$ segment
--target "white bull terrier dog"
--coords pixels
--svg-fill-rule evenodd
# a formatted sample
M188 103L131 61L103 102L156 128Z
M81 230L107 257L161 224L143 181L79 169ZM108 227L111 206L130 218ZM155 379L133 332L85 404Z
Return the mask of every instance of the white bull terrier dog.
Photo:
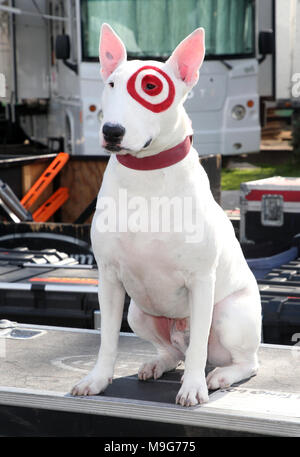
M102 101L103 117L100 134L102 145L111 155L99 194L91 231L92 244L99 271L99 299L101 311L101 343L97 361L92 371L72 389L72 395L94 395L103 391L112 381L126 290L131 299L127 320L135 333L153 344L157 350L157 357L139 368L138 379L159 378L164 372L174 369L181 360L185 362L184 374L176 402L185 407L208 401L208 389L223 388L256 374L258 367L257 353L261 334L261 305L257 283L246 262L230 221L212 196L207 176L199 161L198 153L191 145L191 124L183 105L189 91L197 83L205 52L204 29L198 28L180 43L166 62L133 60L127 61L125 46L109 25L103 24L100 37L100 53L101 73L105 84ZM182 209L182 219L178 216L172 227L161 227L160 218L169 209L169 216ZM204 378L207 360L216 367Z

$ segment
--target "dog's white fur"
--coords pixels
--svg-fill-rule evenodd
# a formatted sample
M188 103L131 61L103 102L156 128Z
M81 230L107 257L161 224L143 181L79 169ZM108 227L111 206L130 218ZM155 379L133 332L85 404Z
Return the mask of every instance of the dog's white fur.
M187 156L176 164L159 170L137 171L121 165L113 153L110 158L99 194L98 200L105 196L118 200L119 189L126 189L128 197L141 196L147 199L163 195L172 198L178 196L191 196L195 205L194 211L200 220L202 237L195 243L186 243L186 233L100 232L97 223L102 210L96 209L92 226L91 239L99 270L99 299L101 311L101 344L97 362L93 370L71 390L73 395L94 395L104 390L113 377L125 292L131 297L128 319L130 326L141 337L153 343L157 349L158 357L140 368L139 379L156 378L177 366L179 361L185 359L185 368L181 386L176 401L185 406L208 402L208 390L225 387L255 374L258 368L257 353L261 332L261 306L257 284L245 260L230 221L211 194L207 175L200 164L196 150L192 147ZM108 25L103 24L100 42L100 59L105 86L103 94L103 125L107 122L123 125L126 132L122 140L120 154L130 153L137 157L154 155L179 143L191 132L191 124L182 104L188 92L198 79L198 72L204 57L204 29L197 29L179 45L166 63L158 62L127 61L123 43ZM164 112L154 113L142 106L128 94L126 87L129 77L144 64L154 65L168 74L175 84L176 92L174 103ZM205 378L205 368L207 360L217 367ZM178 324L184 322L185 332ZM152 138L150 146L142 148ZM101 141L106 145L101 132Z

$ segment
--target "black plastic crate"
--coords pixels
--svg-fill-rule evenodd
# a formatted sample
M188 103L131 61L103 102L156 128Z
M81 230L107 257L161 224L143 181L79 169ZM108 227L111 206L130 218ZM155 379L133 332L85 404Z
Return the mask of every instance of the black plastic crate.
M275 285L287 287L287 288L292 287L300 287L300 259L298 258L285 264L282 264L279 268L274 268L269 272L265 275L263 279L259 279L258 282L259 285L267 285L271 286L271 287Z
M296 344L300 338L300 260L299 258L282 265L280 268L275 268L262 279L258 281L261 296L263 320L263 337L265 343L291 345Z
M287 345L295 345L300 339L300 296L280 296L266 295L262 294L261 298L263 322L263 342L265 343Z
M0 250L0 258L1 260L1 252L7 261L0 260L0 314L0 319L7 319L24 323L44 325L85 328L90 329L95 327L95 311L99 311L98 292L98 268L94 265L80 265L77 260L63 253L53 250L34 251L10 250ZM130 299L126 294L122 331L130 331L127 321L127 313Z

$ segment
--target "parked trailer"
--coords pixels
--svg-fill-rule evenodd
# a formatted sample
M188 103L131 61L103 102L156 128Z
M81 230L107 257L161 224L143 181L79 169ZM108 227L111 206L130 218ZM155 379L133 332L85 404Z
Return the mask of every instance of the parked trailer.
M284 0L276 0L276 48L275 85L275 95L276 101L279 106L289 106L295 108L300 108L300 20L300 2L296 0L291 0L287 2Z
M274 58L267 53L272 52L272 33L264 30L265 25L272 27L274 4L273 0L217 0L213 2L209 0L154 0L150 2L142 0L117 1L111 0L35 0L17 0L13 1L5 0L0 5L3 20L5 14L9 25L11 87L7 97L13 116L16 108L22 127L30 137L45 144L54 138L64 139L65 151L80 155L107 155L99 144L99 124L102 116L101 97L103 86L99 73L98 48L100 27L103 22L110 23L125 43L129 59L136 58L166 60L179 42L196 28L202 25L206 30L206 58L200 73L199 82L190 93L185 105L194 127L194 144L200 155L216 154L229 155L256 152L260 149L260 127L261 96L271 94L262 92L265 87L259 85L259 76L271 74Z

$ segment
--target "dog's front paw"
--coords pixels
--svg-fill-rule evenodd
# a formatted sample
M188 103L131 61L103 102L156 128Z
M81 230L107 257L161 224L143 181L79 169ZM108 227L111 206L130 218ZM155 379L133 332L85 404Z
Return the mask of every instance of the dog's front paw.
M73 387L71 391L71 395L75 396L79 396L96 395L105 390L108 384L112 382L112 378L102 377L98 376L91 372L77 384Z
M176 403L185 406L194 406L198 404L202 404L209 401L207 385L204 376L200 375L189 375L185 374L183 380L182 385L180 389L176 398Z

